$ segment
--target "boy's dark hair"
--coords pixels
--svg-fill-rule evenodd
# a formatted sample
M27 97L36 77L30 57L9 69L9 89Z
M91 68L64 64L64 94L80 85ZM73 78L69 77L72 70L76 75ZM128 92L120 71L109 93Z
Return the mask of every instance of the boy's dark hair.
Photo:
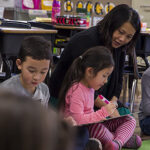
M82 54L82 56L77 57L73 62L71 66L68 70L66 74L63 82L62 85L59 95L59 108L63 107L65 103L65 97L68 90L74 83L79 82L83 79L85 74L86 68L91 67L93 68L93 75L96 76L98 72L106 68L112 67L114 66L114 62L112 54L109 49L103 46L97 46L95 47L89 48L86 52Z
M135 44L138 36L140 32L141 26L140 18L137 12L132 8L125 4L121 4L115 7L106 15L104 17L97 25L99 33L104 36L102 38L102 39L104 43L107 47L111 47L112 41L112 36L115 30L119 29L124 23L129 22L133 26L136 31L131 41L126 45L123 46L125 47L132 48Z
M21 61L22 62L24 62L27 56L29 56L34 59L38 60L42 60L45 59L50 60L52 59L51 42L46 40L46 39L40 36L29 36L25 38L24 39L21 45L18 57Z

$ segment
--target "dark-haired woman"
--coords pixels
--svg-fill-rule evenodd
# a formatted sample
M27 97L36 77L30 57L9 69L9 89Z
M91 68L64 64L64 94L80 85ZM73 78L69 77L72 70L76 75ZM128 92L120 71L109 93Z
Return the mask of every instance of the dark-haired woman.
M126 51L128 50L132 51L137 39L140 32L141 25L139 16L137 12L132 8L125 4L121 4L112 9L97 25L86 30L78 33L73 36L65 48L57 65L50 79L49 85L51 96L51 102L56 104L59 94L63 79L67 71L71 65L74 59L82 54L87 50L92 47L97 46L104 46L110 49L114 59L115 65L114 71L109 78L107 84L102 88L96 92L95 97L96 98L98 94L102 94L105 97L111 101L117 102L121 108L121 104L118 100L121 92L122 86L123 72L125 60ZM99 101L101 100L97 99L95 101L95 105L100 107Z

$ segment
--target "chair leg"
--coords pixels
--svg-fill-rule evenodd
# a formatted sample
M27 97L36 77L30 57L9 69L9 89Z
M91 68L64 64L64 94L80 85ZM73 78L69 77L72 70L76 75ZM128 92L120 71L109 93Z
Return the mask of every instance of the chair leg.
M123 99L122 97L123 104L126 104L126 98L127 90L128 76L126 73L123 78Z
M133 112L133 110L135 98L135 94L137 83L137 79L134 79L132 85L131 97L130 102L131 102L130 105L130 110L132 114Z

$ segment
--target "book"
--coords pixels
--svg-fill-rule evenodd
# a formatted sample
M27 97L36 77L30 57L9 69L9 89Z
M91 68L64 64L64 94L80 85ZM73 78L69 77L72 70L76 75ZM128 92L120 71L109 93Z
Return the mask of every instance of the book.
M106 120L103 120L95 122L85 124L77 125L78 126L84 126L98 123L102 123L108 121L120 118L130 116L128 115L135 116L133 115L138 114L142 112L133 112L135 113L131 113L123 115L122 115L118 117L106 118Z

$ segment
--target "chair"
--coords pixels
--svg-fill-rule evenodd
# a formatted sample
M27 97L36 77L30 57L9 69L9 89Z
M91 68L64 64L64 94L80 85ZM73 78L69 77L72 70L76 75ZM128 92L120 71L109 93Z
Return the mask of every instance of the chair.
M150 34L142 33L141 33L137 41L136 48L135 47L136 51L136 54L137 56L142 58L144 61L146 66L144 67L146 68L141 68L145 70L146 69L150 66L149 62L148 61L147 56L150 56Z
M124 74L128 74L129 76L129 99L130 107L130 111L133 112L134 103L135 99L135 93L137 85L138 78L139 79L141 79L143 73L150 65L148 61L147 56L150 56L150 34L146 33L141 33L137 41L135 48L133 52L134 53L130 55L129 60L129 66L126 66L124 70ZM141 57L144 61L145 63L145 65L138 64L137 61L137 57ZM126 81L128 80L126 79L125 79ZM125 94L125 91L124 92Z
M130 111L133 112L133 110L135 99L135 95L138 79L141 79L142 74L143 73L139 72L138 68L136 55L135 48L133 49L133 53L128 55L129 56L128 61L127 60L124 68L124 73L125 87L123 93L124 91L123 96L123 103L125 103L125 97L127 89L127 80L128 82L128 90L129 88L128 93L129 97L128 101L130 105L129 106ZM127 79L128 77L128 81Z

